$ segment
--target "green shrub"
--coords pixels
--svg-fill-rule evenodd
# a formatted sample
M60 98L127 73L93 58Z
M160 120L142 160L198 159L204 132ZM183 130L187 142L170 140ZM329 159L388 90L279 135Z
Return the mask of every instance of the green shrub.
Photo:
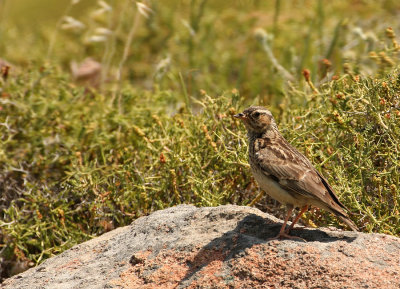
M138 92L128 88L123 90L123 114L120 113L120 105L105 94L89 91L72 86L65 77L47 71L48 75L32 73L8 83L7 93L3 93L0 117L6 120L0 128L3 136L1 146L1 176L3 187L1 226L3 249L3 255L9 258L17 256L38 262L75 244L118 226L129 224L133 219L156 210L183 203L192 203L198 206L215 206L228 203L247 205L254 200L257 194L247 162L247 142L244 128L232 116L243 101L235 91L224 96L210 97L204 92L201 101L194 101L196 113L189 112L185 105L174 102L175 97L164 91ZM291 89L279 109L273 108L283 134L321 169L331 182L341 198L354 214L353 218L363 231L399 234L398 194L399 180L399 103L400 87L397 71L380 80L347 75L323 85L317 94ZM338 221L330 215L313 212L307 218L321 225L334 224ZM39 79L34 86L27 90L27 79ZM260 208L268 208L272 201L267 199L259 203ZM297 104L307 101L303 107Z
M362 230L368 232L379 232L396 235L400 235L399 194L400 153L399 149L400 131L399 127L400 119L400 75L398 71L394 71L387 76L377 79L366 77L355 77L351 75L344 75L340 78L322 86L319 93L306 96L296 90L289 91L287 98L288 107L283 109L281 118L284 134L312 160L314 164L324 172L334 186L344 202L354 214L355 219ZM303 107L289 102L300 99L307 100L307 104ZM319 220L319 224L326 224L328 219L326 214L323 220Z
M182 203L191 203L201 206L214 206L228 202L243 203L248 202L241 192L250 181L245 154L244 132L238 129L239 123L231 117L237 110L239 97L236 92L230 97L211 98L205 94L195 107L200 111L196 114L189 112L185 107L177 108L168 92L137 92L130 89L123 89L123 113L120 113L120 104L104 94L89 91L71 86L63 76L54 76L50 70L47 76L33 74L9 82L3 97L0 117L7 122L0 127L3 137L1 147L1 176L4 192L1 204L2 212L1 220L2 242L7 248L9 259L17 247L21 254L37 262L84 240L118 226L129 224L133 219L156 210ZM40 79L32 89L26 90L26 79Z

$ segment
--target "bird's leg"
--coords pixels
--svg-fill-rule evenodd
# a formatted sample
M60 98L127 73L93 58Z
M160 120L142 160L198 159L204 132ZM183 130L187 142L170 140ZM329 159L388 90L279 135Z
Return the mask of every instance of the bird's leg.
M299 213L292 222L292 223L289 228L285 231L288 234L289 233L291 229L293 229L294 226L303 214L308 209L308 205L306 205L302 207Z
M277 236L272 238L268 239L268 241L270 240L274 240L284 238L293 238L293 237L289 235L285 232L286 226L287 223L291 215L294 208L292 205L287 205L288 211L283 224Z
M285 238L292 239L297 239L302 241L306 241L305 240L299 237L295 236L291 236L285 231L286 227L286 225L291 215L294 208L293 205L287 205L288 211L283 224L277 236L272 238L268 239L268 241L273 240Z

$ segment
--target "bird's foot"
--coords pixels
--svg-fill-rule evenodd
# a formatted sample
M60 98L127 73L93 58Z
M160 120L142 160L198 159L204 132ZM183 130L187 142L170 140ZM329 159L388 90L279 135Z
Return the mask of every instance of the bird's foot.
M287 232L280 232L276 237L270 238L266 240L269 241L283 239L290 239L306 242L306 240L300 237L294 236L289 235Z
M296 227L290 227L287 229L285 231L286 234L289 234L289 232L298 230L302 230L306 227L302 226L303 227L298 226Z

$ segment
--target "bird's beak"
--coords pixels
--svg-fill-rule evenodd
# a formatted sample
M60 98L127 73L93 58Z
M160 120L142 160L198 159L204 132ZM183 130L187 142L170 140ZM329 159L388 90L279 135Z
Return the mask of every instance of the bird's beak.
M246 115L242 113L240 113L233 116L236 118L243 119L241 120L247 119Z

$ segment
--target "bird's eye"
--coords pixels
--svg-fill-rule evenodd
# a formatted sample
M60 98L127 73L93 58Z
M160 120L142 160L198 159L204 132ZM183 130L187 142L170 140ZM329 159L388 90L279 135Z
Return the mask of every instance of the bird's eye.
M257 118L260 116L260 112L254 112L253 115L256 119Z

